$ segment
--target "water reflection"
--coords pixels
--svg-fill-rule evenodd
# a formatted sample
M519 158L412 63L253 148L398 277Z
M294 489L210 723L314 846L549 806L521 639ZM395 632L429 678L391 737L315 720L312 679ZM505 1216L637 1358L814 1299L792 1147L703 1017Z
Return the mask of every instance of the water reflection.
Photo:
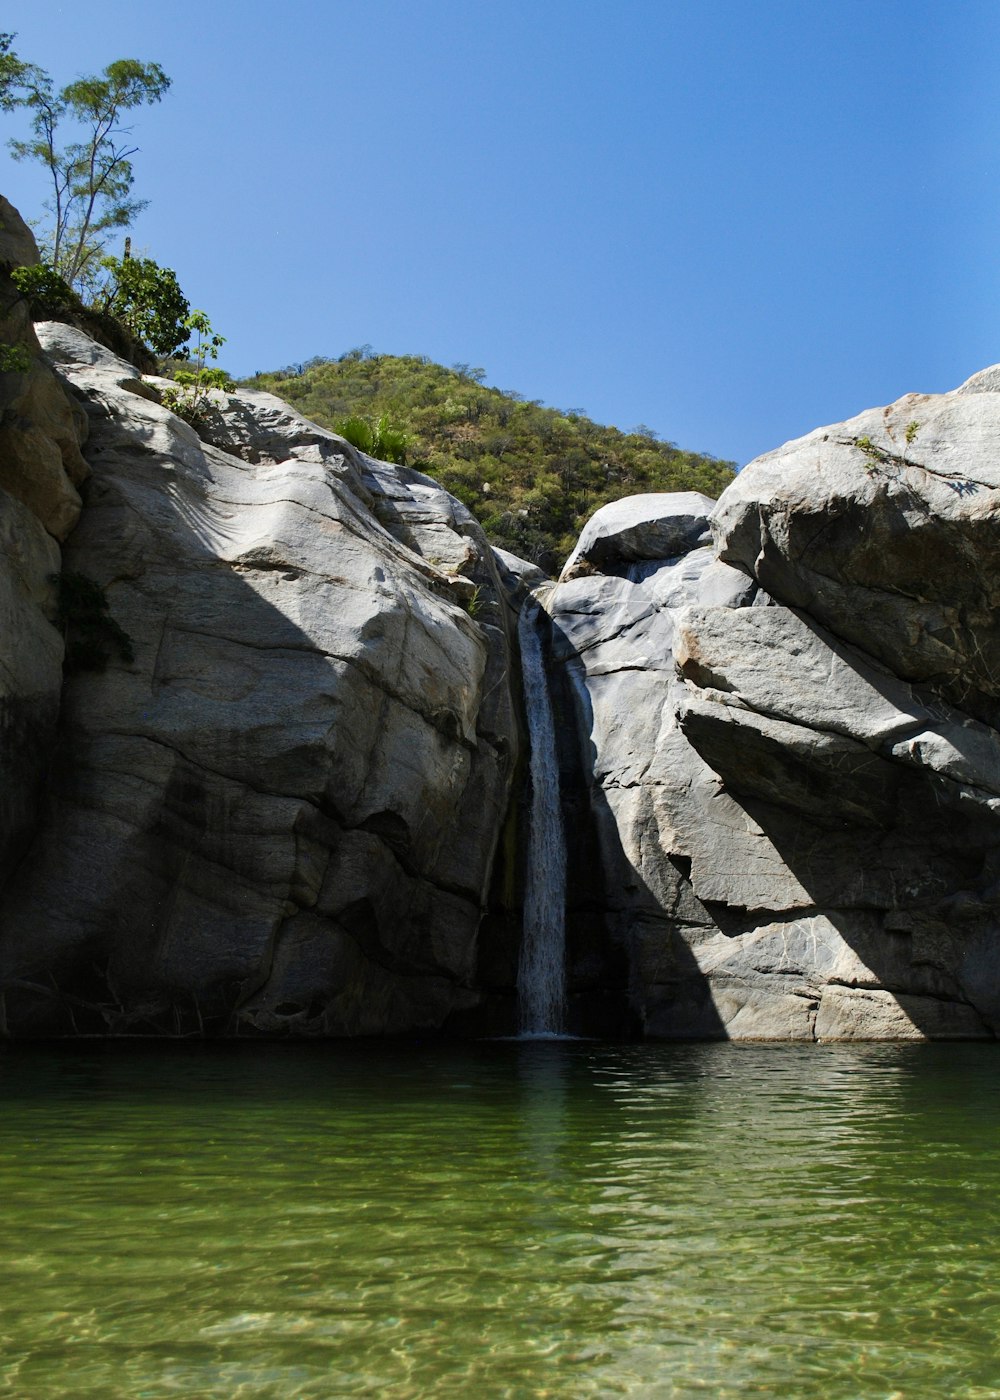
M517 1042L463 1049L302 1048L0 1054L0 1210L6 1287L0 1301L0 1396L150 1396L643 1396L997 1396L998 1046L630 1046Z
M539 1185L558 1179L561 1175L560 1160L565 1151L567 1099L572 1052L565 1042L528 1042L518 1044L516 1068L519 1097L517 1120L525 1156Z

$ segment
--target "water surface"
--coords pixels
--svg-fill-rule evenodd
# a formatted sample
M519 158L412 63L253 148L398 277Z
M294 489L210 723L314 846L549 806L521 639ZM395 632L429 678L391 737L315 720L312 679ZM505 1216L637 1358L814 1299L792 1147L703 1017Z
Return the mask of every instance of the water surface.
M979 1400L1000 1395L1000 1046L629 1046L547 1042L459 1047L299 1047L12 1050L0 1056L0 1394L22 1397L393 1397L793 1397Z

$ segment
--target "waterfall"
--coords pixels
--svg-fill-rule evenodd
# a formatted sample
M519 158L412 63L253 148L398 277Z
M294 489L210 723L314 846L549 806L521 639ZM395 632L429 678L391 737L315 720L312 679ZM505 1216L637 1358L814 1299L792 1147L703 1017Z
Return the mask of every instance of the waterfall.
M545 672L541 636L538 625L542 608L532 599L524 605L519 618L519 638L530 747L531 803L525 882L522 942L517 984L522 1036L560 1035L563 1031L565 1012L565 843L560 804L559 777L552 709Z

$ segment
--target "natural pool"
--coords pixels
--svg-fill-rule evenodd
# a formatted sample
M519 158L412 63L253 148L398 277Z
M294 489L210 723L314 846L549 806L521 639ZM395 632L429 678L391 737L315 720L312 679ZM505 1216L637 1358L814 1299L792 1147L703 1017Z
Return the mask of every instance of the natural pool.
M975 1397L1000 1396L1000 1046L612 1046L579 1042L437 1046L274 1046L11 1050L0 1056L0 1396L47 1397L556 1397Z

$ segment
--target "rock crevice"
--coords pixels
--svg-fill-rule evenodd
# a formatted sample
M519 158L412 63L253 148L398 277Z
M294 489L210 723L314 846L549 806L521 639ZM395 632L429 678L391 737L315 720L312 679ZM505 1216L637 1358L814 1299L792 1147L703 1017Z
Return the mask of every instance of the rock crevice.
M602 548L568 570L549 602L556 656L574 700L575 757L601 851L605 937L625 953L630 1004L647 1036L811 1039L992 1037L1000 1026L1000 929L993 895L1000 870L1000 760L996 545L1000 532L1000 375L973 391L908 399L787 445L746 468L700 522L684 522L688 551L637 564L634 534L616 555L613 522L592 531ZM886 436L886 415L920 445L919 465ZM623 521L642 519L651 501L618 508ZM705 550L700 533L712 527L716 547Z

